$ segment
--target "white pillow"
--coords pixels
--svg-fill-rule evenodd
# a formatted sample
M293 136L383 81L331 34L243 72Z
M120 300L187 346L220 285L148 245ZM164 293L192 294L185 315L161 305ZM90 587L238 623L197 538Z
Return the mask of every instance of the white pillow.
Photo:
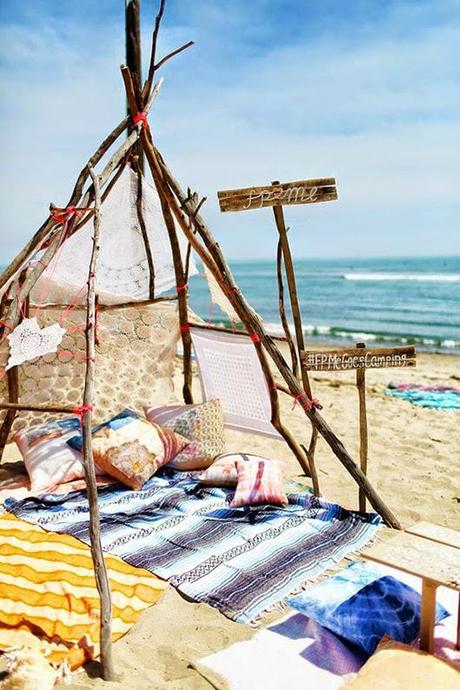
M14 439L22 455L30 479L32 491L45 491L56 485L84 477L84 471L82 454L68 445L66 441L80 431L80 417L67 417L30 427L17 432Z

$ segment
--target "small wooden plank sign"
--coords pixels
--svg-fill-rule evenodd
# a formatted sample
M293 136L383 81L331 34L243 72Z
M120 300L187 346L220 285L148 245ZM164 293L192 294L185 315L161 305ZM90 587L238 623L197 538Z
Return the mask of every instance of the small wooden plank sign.
M364 369L401 367L416 366L416 355L414 346L404 346L391 348L363 348L359 349L353 348L320 352L303 351L301 357L303 365L310 371L344 371Z
M336 178L321 178L268 185L264 186L220 191L217 192L221 212L238 211L243 211L268 207L287 205L318 203L337 199Z

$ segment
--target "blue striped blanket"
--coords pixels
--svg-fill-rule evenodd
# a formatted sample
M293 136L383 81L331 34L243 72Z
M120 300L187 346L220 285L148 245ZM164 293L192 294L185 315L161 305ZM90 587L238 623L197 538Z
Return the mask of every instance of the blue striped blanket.
M216 607L229 618L241 622L252 622L305 583L315 578L352 551L362 548L375 534L381 520L376 515L355 513L306 493L288 494L289 505L283 508L266 507L231 509L229 505L232 491L202 486L189 475L164 470L149 480L140 493L118 486L100 489L99 496L102 542L104 550L121 557L132 565L144 568L167 580L187 597ZM4 505L16 515L48 530L68 533L89 544L89 514L85 492L75 492L64 496L50 495L16 501L8 498Z

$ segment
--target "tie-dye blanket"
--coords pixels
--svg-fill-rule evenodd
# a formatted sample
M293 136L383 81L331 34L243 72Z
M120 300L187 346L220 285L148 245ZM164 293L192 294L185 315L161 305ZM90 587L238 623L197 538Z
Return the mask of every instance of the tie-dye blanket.
M385 392L388 395L406 400L417 406L435 409L451 410L460 409L460 389L443 386L437 386L419 385L407 383L395 384L390 383Z
M125 488L102 488L99 493L102 544L105 550L122 558L132 565L145 568L166 579L187 597L216 607L227 616L239 622L252 622L265 611L307 582L315 578L353 551L360 549L374 536L380 522L379 516L354 513L306 493L288 495L289 505L285 507L229 508L232 491L201 486L193 477L163 469L150 480L139 493ZM79 492L65 496L50 496L6 502L7 507L18 516L53 531L68 533L88 543L89 539L87 499L85 493Z

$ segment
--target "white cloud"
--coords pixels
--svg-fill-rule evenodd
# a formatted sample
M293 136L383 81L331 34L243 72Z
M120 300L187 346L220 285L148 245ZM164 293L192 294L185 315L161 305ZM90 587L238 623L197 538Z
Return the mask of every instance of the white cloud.
M283 180L336 175L340 202L285 210L298 256L340 255L457 253L459 166L460 123L458 116L460 97L454 57L460 37L460 22L452 11L448 24L429 9L400 4L380 26L364 25L362 40L328 36L252 51L234 41L235 62L227 61L232 36L216 35L215 24L225 26L223 10L215 5L164 31L160 50L165 52L197 34L202 41L165 69L165 83L151 118L158 143L180 179L208 196L207 215L229 256L271 256L276 239L270 211L221 215L214 196L217 189ZM62 36L59 25L36 26L33 30L18 25L4 27L8 46L14 46L9 69L3 78L7 106L0 120L4 150L1 253L6 259L16 251L44 219L49 201L64 202L82 165L99 142L123 115L124 97L118 66L123 58L123 28L114 22L91 31L86 23L71 38ZM234 5L234 16L226 18L235 31L244 19L244 4ZM406 22L407 36L401 35Z

